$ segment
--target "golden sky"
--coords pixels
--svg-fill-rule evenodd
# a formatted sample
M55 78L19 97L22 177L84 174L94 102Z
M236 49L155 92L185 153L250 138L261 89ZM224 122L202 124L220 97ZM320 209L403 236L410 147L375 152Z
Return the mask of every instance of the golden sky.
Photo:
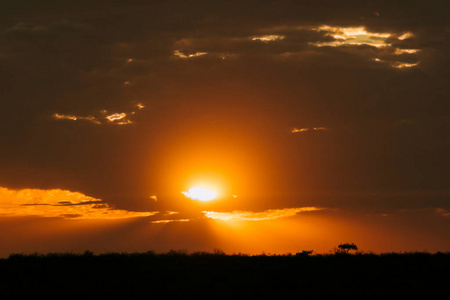
M178 1L44 1L23 1L12 1L0 11L0 220L1 257L13 252L80 251L136 251L181 249L209 251L216 247L228 252L294 252L309 249L324 253L343 242L354 242L363 251L450 251L449 118L449 29L447 1L412 1L408 6L390 1Z

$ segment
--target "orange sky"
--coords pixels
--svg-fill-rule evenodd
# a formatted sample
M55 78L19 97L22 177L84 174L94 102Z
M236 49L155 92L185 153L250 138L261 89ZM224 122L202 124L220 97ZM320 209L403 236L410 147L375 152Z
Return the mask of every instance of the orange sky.
M446 1L415 1L407 8L390 1L281 1L262 3L251 0L225 3L214 1L200 4L195 1L111 1L106 4L55 0L39 4L29 1L8 4L0 13L0 97L3 107L0 113L0 217L0 257L18 252L95 251L165 251L176 249L211 251L216 247L230 253L292 253L308 249L325 254L342 242L355 242L362 251L450 251L449 118L449 39ZM191 187L207 187L218 195L213 201L198 201L187 197Z

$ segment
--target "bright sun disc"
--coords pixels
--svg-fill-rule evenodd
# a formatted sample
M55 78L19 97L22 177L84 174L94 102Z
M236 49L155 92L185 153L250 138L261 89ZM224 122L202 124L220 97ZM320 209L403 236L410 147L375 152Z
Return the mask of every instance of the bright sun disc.
M199 187L190 188L188 192L182 192L185 196L189 198L194 200L205 201L209 201L215 199L216 195L216 192L211 190L207 188Z

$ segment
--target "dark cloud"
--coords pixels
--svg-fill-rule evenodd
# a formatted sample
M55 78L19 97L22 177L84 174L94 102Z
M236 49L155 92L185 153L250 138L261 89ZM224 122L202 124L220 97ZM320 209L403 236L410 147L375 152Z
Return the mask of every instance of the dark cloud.
M158 195L158 204L175 210L161 194L165 193L168 162L184 156L191 161L186 148L198 153L219 152L223 161L232 160L226 150L233 147L255 168L254 189L263 186L273 192L281 189L294 193L305 190L448 190L449 111L448 73L449 27L446 1L365 1L230 1L218 3L207 1L34 1L10 1L2 8L0 27L0 134L2 138L0 153L0 184L7 187L61 188L78 191L120 205L137 206L152 193ZM364 26L369 33L391 33L385 41L393 46L378 48L367 44L318 47L315 43L336 42L325 31L311 30L323 25L343 28ZM108 124L101 110L114 114L133 113L127 126L98 126L93 120ZM328 128L315 134L291 134L292 128L323 128ZM55 114L78 117L82 122L55 119ZM265 42L254 37L278 35L284 38ZM419 49L417 53L395 53L396 49ZM408 31L413 34L410 38L397 39ZM413 67L395 68L401 64L417 64ZM409 124L397 124L402 120L415 120ZM145 109L138 110L137 103L145 104Z

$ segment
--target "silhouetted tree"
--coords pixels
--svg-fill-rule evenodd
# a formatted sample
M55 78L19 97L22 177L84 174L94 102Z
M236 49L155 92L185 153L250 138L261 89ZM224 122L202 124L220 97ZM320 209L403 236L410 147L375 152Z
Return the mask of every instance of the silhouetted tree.
M347 254L350 250L354 250L357 251L358 249L358 247L353 243L345 243L343 244L339 244L338 247L340 250L346 251Z
M313 250L303 250L300 252L296 253L296 256L308 256L313 253Z

